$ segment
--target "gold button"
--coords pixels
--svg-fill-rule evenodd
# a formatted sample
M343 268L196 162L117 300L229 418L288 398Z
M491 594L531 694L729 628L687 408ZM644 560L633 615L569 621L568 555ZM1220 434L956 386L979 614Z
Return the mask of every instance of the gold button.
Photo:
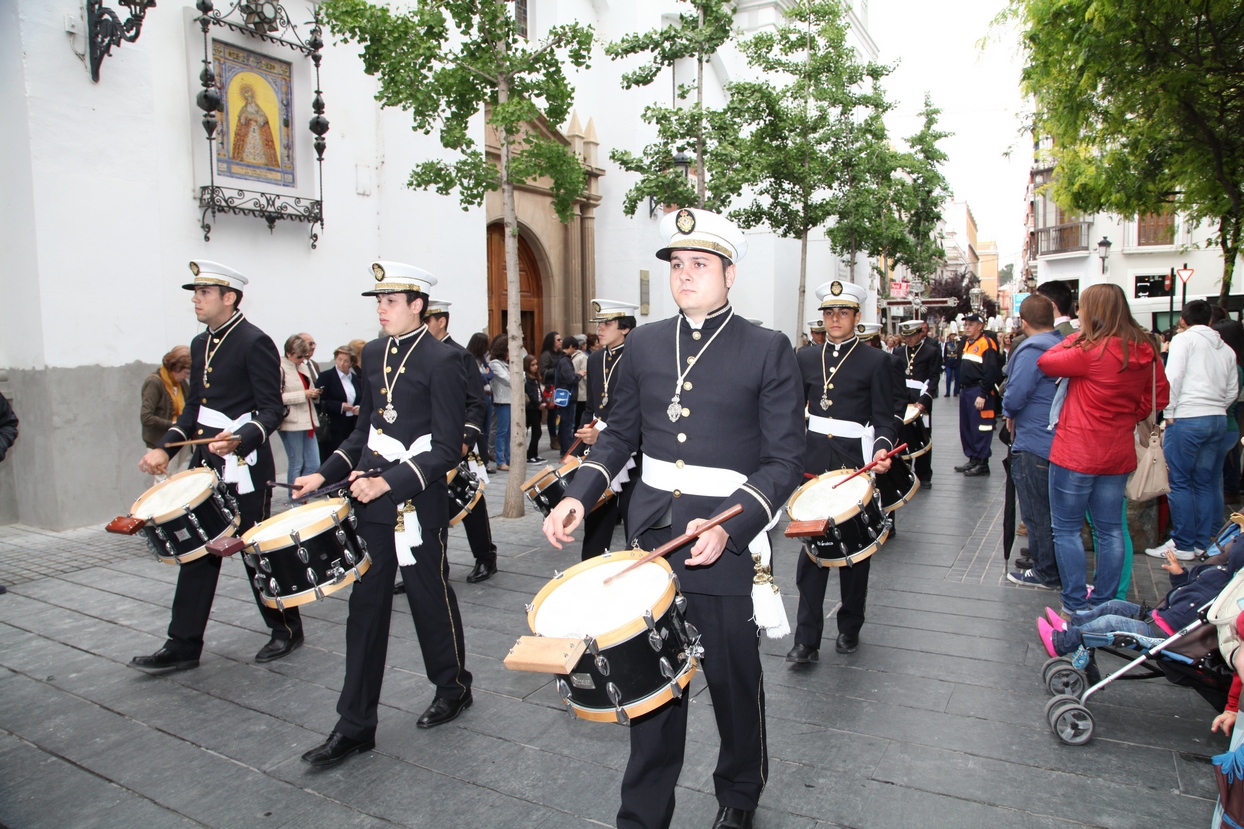
M681 415L685 417L690 415L691 413L689 409L684 407L681 411Z
M676 436L679 443L684 442L686 441L686 437L685 433L680 433Z
M398 349L395 347L394 346L391 350L392 355L393 354L397 354L398 353Z
M401 367L399 370L399 374L401 374L405 373L406 369L405 367Z
M199 435L203 435L204 431L201 429L199 429L197 433Z
M376 431L377 434L383 434L383 430L379 428L377 428Z
M204 386L204 388L210 388L210 383L206 383L205 381Z
M829 404L827 405L832 406L834 401L830 400L826 402Z
M691 390L693 387L691 382L687 381L688 382L684 382L683 387L684 390Z
M700 331L693 331L692 336L694 340L700 340L702 335Z
M218 338L213 338L213 343L216 344L220 343L220 339Z
M674 498L680 498L682 494L680 490L676 489L672 492Z
M210 373L214 370L213 369L212 367L208 367L207 370L208 373Z
M688 365L690 365L694 364L696 358L693 356L689 356L686 361Z
M683 460L679 459L680 460L676 460L675 465L678 469L684 468L685 464Z
M832 390L833 388L834 390L834 386L831 382L831 384L829 384L827 388Z
M379 414L383 415L384 410L379 408L378 413Z
M386 373L390 373L392 371L392 367L387 365L385 367L385 371Z
M207 399L208 398L202 398L201 401L204 405L205 404L208 402Z

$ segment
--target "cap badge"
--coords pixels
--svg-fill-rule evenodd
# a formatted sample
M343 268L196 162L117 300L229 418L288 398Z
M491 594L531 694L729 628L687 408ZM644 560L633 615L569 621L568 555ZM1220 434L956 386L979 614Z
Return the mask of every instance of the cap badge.
M830 293L834 296L839 296L843 293L843 288L842 283L838 281L831 282Z
M864 334L866 330L864 324L858 324L856 327L857 333Z
M383 281L385 277L385 272L383 267L378 263L373 263L372 269L374 277L377 282Z
M675 222L676 227L679 232L683 234L689 234L695 229L696 221L694 213L686 207L678 211Z
M592 301L592 305L594 314L599 315L601 312L601 307L600 303L596 301Z
M189 263L189 268L193 276L198 277L200 273L200 268L197 263L193 261Z

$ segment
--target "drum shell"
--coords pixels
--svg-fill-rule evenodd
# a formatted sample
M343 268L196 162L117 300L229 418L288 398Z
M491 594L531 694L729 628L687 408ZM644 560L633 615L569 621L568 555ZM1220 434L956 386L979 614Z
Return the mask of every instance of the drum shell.
M560 501L565 497L569 484L582 462L581 458L577 457L558 468L547 467L523 485L523 491L541 513L547 517ZM608 487L588 512L594 511L608 501L615 493Z
M880 494L882 508L884 512L891 512L907 503L919 489L919 483L909 464L900 457L893 457L890 470L876 477L877 487Z
M899 430L899 443L907 443L908 447L900 457L910 460L931 450L931 445L928 431L924 426L922 421L919 417L911 421L904 423Z
M450 525L454 526L461 522L471 511L482 497L484 487L477 476L471 472L465 461L447 475L447 484L449 500Z
M244 551L245 560L256 572L256 584L262 602L269 607L281 609L310 602L343 588L362 576L371 567L364 543L357 533L354 520L342 520L339 525L329 527L310 537L300 537L297 545L291 538L287 544L270 547L268 541L260 551L254 543Z
M208 496L179 515L162 522L150 521L142 530L154 555L164 563L187 563L207 554L206 544L210 541L235 535L240 524L240 512L234 499L227 491L224 484L216 484Z

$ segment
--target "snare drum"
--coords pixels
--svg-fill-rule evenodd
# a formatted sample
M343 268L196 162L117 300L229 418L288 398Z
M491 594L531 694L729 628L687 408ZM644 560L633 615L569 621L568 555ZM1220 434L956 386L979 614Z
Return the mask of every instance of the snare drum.
M447 480L449 496L450 512L453 516L450 521L451 526L457 525L470 513L482 497L484 486L477 476L469 469L468 462L464 460L458 467L451 469L447 475Z
M889 526L870 475L860 475L833 489L834 485L853 474L854 470L844 469L827 472L799 487L791 496L786 507L792 521L828 521L823 534L803 539L806 554L820 566L840 567L853 565L868 558L884 544L889 532Z
M887 513L891 512L907 503L919 489L919 482L907 462L901 457L892 457L890 471L876 476L876 485L879 492L882 509Z
M606 585L603 580L622 571L645 553L639 549L616 553L606 553L575 565L546 584L528 607L528 625L537 636L585 640L587 648L568 674L558 674L556 685L563 702L573 715L586 720L625 723L681 696L696 671L701 650L698 631L685 620L685 602L669 564L662 558L647 563Z
M915 404L909 403L906 408L903 424L900 428L899 433L900 443L904 442L908 444L908 448L900 457L910 460L927 452L931 449L931 442L928 429L924 426L923 417Z
M240 522L240 511L236 502L211 468L198 467L176 474L148 489L131 507L130 516L147 521L142 530L151 550L160 561L167 563L187 563L207 554L206 543L235 535Z
M547 466L522 485L522 490L537 508L547 517L565 495L569 482L584 460L576 456L558 468ZM593 511L601 506L614 496L613 491L607 487L596 503L589 512Z
M349 585L366 573L371 563L364 542L355 531L357 522L348 499L332 498L313 502L288 510L261 523L243 533L246 561L256 571L255 585L265 606L281 610L320 599Z

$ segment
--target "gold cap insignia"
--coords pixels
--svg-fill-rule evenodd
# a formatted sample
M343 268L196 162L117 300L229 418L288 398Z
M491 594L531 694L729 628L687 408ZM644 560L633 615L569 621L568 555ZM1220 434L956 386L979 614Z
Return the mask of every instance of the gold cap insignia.
M830 292L833 296L838 296L842 294L843 290L842 284L838 281L834 281L831 285Z
M675 222L675 226L680 233L687 234L691 233L696 227L696 220L694 215L691 210L684 208L679 210Z
M592 301L593 313L597 315L601 314L601 307L600 303L596 301Z
M858 334L864 334L866 330L865 325L861 323L857 325L856 329Z
M375 280L378 282L383 281L385 277L385 272L383 267L378 263L373 263L372 268Z
M200 268L196 262L191 261L189 264L189 268L191 272L195 277L199 276L200 272Z

